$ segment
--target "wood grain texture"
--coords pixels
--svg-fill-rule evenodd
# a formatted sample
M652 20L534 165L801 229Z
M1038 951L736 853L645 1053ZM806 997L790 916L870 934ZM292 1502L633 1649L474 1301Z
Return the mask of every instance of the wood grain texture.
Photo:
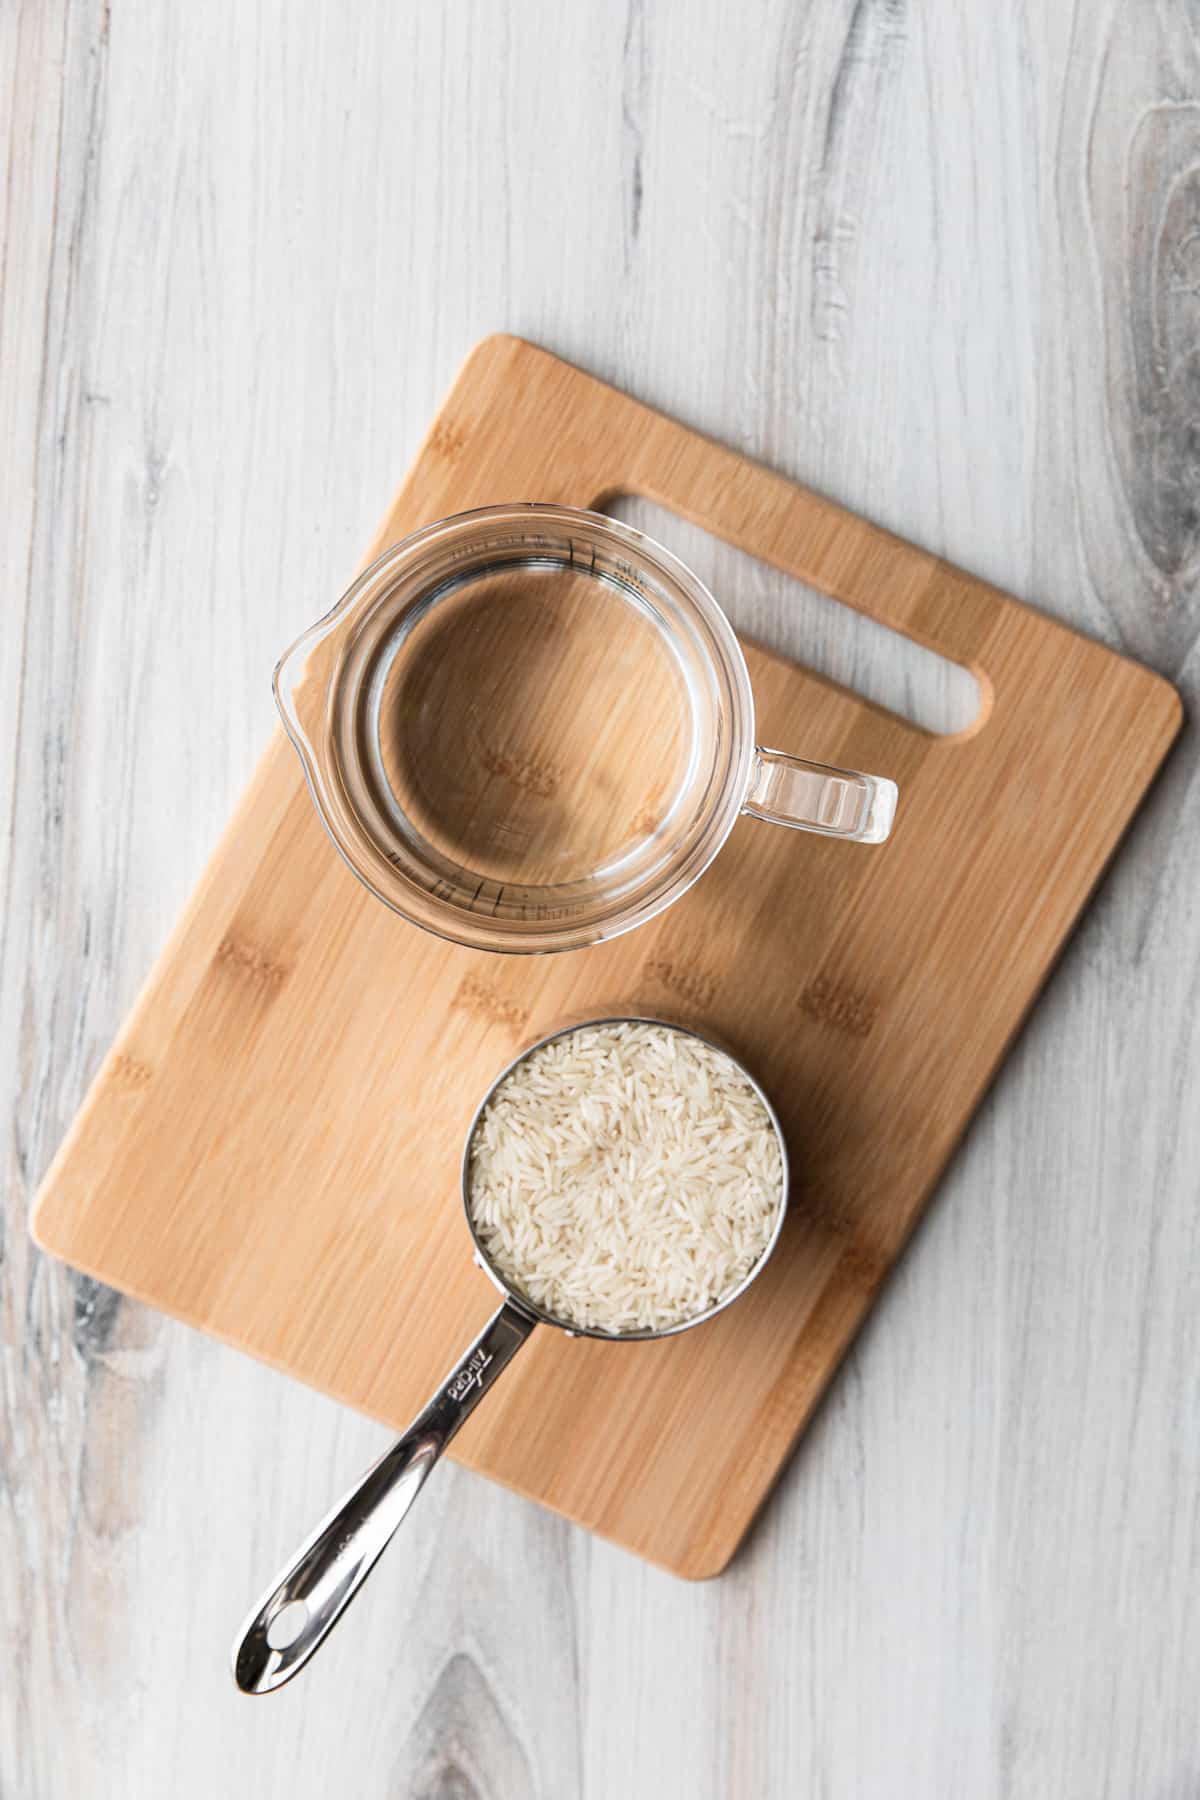
M951 737L922 732L752 646L747 653L761 739L837 765L879 770L899 782L903 806L890 844L873 852L742 822L708 874L666 914L620 939L565 957L501 958L438 941L383 909L344 867L318 825L298 759L278 731L177 929L99 1073L44 1182L32 1220L37 1241L73 1264L399 1428L406 1425L495 1308L494 1289L471 1264L456 1195L462 1145L479 1098L519 1048L577 1018L652 1011L719 1034L771 1092L788 1139L794 1184L784 1238L750 1294L701 1332L621 1350L544 1331L451 1447L454 1457L683 1576L712 1576L725 1568L907 1239L970 1115L1179 728L1179 697L1162 679L514 337L493 334L472 351L367 555L446 514L516 496L595 507L617 492L643 494L973 670L986 698L975 726ZM345 648L329 639L310 686Z
M28 1201L268 738L272 657L343 582L467 344L497 327L522 333L1154 666L1197 704L1194 576L1188 550L1188 206L1200 81L1192 16L1184 4L968 9L944 0L821 0L733 12L708 4L286 7L14 4L0 10L0 88L5 148L0 387L6 621L0 644L8 828L0 999L8 1105L0 1444L0 1792L23 1796L359 1792L405 1796L947 1796L1189 1799L1200 1785L1195 1699L1200 1660L1197 983L1200 788L1194 732L1185 735L747 1548L719 1583L686 1587L453 1467L430 1489L348 1623L296 1687L258 1706L234 1694L224 1658L247 1595L384 1434L348 1411L34 1256L24 1230ZM770 572L746 576L732 552L689 540L685 553L749 629L789 656L812 652L811 616ZM831 611L820 644L834 672L853 675L864 640Z

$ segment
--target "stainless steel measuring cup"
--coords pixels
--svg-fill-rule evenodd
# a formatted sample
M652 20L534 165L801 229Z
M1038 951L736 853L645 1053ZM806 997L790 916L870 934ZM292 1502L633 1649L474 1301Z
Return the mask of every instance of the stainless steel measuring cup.
M651 1023L709 1043L700 1033L668 1021L632 1016L575 1023L528 1046L501 1071L479 1104L466 1135L460 1181L463 1209L476 1260L504 1295L503 1303L449 1372L434 1395L401 1436L311 1534L252 1611L238 1636L233 1659L234 1678L243 1692L256 1695L273 1691L292 1677L314 1653L353 1598L409 1510L444 1449L540 1322L574 1335L628 1342L670 1336L708 1321L738 1298L761 1271L777 1243L788 1202L788 1164L785 1140L773 1107L754 1077L723 1045L713 1045L741 1071L766 1110L779 1147L782 1175L780 1206L772 1233L758 1260L738 1286L701 1314L660 1330L645 1329L617 1334L585 1329L542 1311L501 1276L478 1237L469 1209L471 1152L476 1130L492 1096L518 1065L548 1042L601 1024Z

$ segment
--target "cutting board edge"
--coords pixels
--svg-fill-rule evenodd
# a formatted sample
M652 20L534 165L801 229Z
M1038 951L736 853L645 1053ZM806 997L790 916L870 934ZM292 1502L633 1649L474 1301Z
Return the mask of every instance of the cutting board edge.
M876 1316L879 1301L930 1212L945 1177L960 1152L986 1098L1003 1071L1014 1048L1084 920L1101 886L1111 871L1131 828L1160 778L1185 719L1182 697L1171 682L1139 664L1132 664L1150 677L1150 690L1166 703L1160 742L1150 754L1149 773L1114 832L1106 853L1101 856L1093 879L1077 907L1073 921L1047 959L1028 1001L977 1089L959 1129L946 1146L943 1157L914 1208L908 1227L868 1305L852 1318L809 1401L743 1523L732 1532L709 1532L701 1538L698 1550L676 1563L669 1563L641 1550L637 1554L687 1580L705 1580L720 1577L750 1540L775 1489L784 1478L799 1447L857 1339Z
M171 1321L236 1354L244 1355L277 1376L299 1383L310 1392L330 1400L394 1434L402 1432L410 1421L366 1406L334 1380L313 1381L301 1369L201 1317L140 1289L137 1283L119 1284L102 1268L64 1253L39 1227L40 1221L31 1213L29 1229L35 1245L78 1274L113 1289L124 1298L147 1307ZM782 1467L763 1494L742 1533L722 1551L719 1563L685 1557L674 1561L651 1548L634 1544L602 1528L577 1509L553 1503L518 1479L498 1476L452 1441L444 1454L456 1465L556 1517L673 1576L690 1581L712 1580L721 1574L737 1552L782 1472ZM796 1432L798 1437L804 1429L804 1420Z

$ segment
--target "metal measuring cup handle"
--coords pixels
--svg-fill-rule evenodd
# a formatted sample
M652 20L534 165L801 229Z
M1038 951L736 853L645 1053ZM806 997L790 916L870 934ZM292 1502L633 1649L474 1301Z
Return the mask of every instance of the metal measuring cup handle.
M281 1686L304 1665L342 1615L409 1510L446 1446L534 1329L537 1320L507 1299L441 1384L438 1391L403 1434L312 1533L247 1618L237 1643L232 1670L239 1688L249 1694L264 1694Z

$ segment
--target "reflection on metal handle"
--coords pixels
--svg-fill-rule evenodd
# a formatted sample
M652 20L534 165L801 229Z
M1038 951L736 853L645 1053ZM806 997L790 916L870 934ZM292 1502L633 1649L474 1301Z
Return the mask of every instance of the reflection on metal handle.
M865 843L881 843L889 836L897 805L897 787L890 779L810 762L759 746L744 811L758 818L822 834Z
M239 1687L248 1694L268 1693L285 1683L314 1653L350 1602L410 1508L436 1461L465 1419L531 1333L537 1321L507 1300L407 1430L309 1537L246 1621L234 1652L234 1675Z

